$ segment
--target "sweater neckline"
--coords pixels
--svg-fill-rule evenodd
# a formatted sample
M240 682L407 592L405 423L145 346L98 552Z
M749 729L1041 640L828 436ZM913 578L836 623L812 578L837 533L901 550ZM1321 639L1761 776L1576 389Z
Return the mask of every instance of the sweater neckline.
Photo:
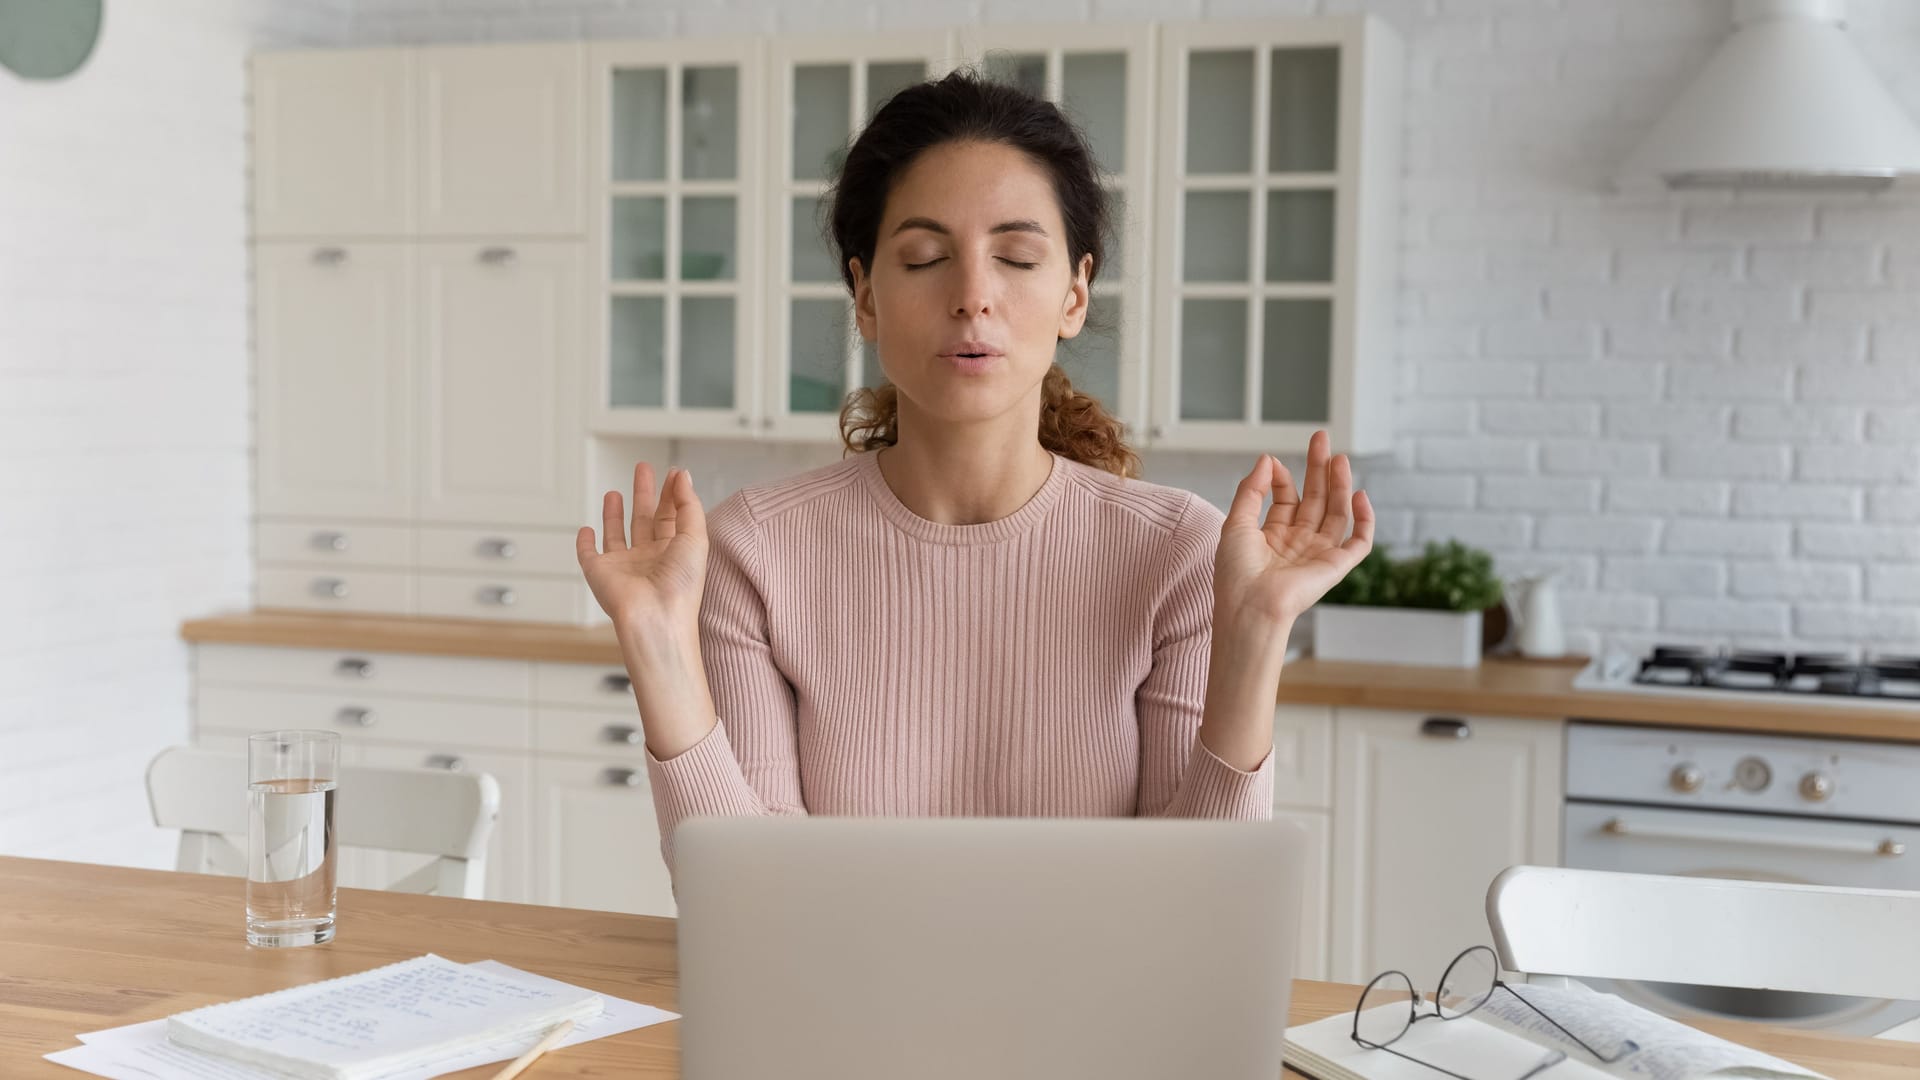
M922 517L906 506L891 489L878 465L878 450L858 455L858 467L864 483L880 511L900 530L922 541L952 545L969 545L995 543L1030 531L1044 519L1059 500L1067 481L1068 464L1057 454L1050 452L1051 468L1048 477L1029 500L1008 516L988 522L959 525L940 523Z

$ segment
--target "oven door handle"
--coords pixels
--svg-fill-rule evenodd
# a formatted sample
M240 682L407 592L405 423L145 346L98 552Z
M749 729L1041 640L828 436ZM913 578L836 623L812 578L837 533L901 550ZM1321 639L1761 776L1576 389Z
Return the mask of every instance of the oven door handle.
M1891 838L1879 840L1832 840L1807 837L1784 837L1715 830L1689 830L1630 824L1622 817L1612 817L1601 826L1601 833L1618 837L1637 837L1668 840L1732 843L1768 847L1882 857L1899 857L1905 855L1906 845Z

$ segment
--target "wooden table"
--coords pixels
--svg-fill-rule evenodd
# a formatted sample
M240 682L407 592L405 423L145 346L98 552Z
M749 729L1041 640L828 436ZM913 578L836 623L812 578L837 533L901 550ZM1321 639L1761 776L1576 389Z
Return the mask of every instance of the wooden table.
M328 946L284 950L248 949L242 932L243 884L239 879L0 857L0 1074L8 1078L81 1076L42 1059L43 1054L75 1045L78 1033L158 1018L186 1009L350 973L431 951L461 963L489 958L606 993L676 1011L675 925L672 920L621 914L342 889L340 937ZM1727 1024L1711 1029L1842 1080L1920 1076L1920 1047ZM544 1057L528 1080L571 1078L677 1078L677 1023L666 1023L570 1047ZM1352 1008L1358 988L1300 980L1294 989L1293 1023L1313 1020ZM461 1071L460 1077L487 1077L496 1067Z

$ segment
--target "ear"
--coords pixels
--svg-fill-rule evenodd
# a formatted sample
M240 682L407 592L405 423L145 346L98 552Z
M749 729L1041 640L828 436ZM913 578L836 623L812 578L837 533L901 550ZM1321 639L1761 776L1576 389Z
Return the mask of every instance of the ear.
M1057 336L1062 339L1070 339L1076 336L1085 324L1090 300L1090 278L1094 264L1092 253L1084 255L1070 282L1070 289L1064 300Z
M854 302L856 323L862 338L869 342L877 342L877 319L872 291L872 280L865 273L857 256L848 260L850 272L854 280Z

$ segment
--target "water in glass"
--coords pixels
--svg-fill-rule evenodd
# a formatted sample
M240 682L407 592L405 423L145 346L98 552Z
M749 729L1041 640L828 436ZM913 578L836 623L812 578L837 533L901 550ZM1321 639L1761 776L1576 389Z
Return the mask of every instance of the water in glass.
M260 946L283 946L327 943L334 937L337 856L333 828L336 781L332 779L295 779L262 780L249 784L249 871L246 896L248 942Z

